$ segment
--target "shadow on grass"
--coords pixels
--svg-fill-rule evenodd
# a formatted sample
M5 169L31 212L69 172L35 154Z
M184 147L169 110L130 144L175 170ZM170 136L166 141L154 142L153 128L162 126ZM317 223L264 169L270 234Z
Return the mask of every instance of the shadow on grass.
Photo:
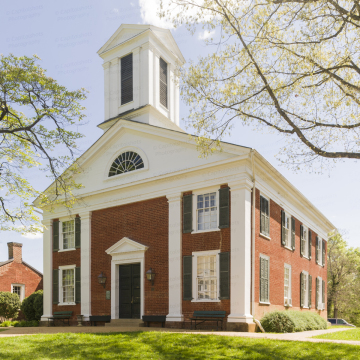
M88 334L70 333L51 335L35 335L0 339L0 359L78 359L165 359L248 359L358 359L359 348L355 346L338 344L281 341L264 339L255 339L210 335L178 334L159 332L132 332L130 333L114 333Z

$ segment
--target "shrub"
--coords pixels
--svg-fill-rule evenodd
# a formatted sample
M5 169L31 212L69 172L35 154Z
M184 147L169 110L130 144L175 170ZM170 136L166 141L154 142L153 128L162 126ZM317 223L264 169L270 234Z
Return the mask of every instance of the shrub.
M35 292L28 297L24 299L21 305L21 311L24 313L26 320L31 321L35 320L39 321L43 313L43 290L40 290Z
M293 332L312 330L327 329L327 321L317 314L313 312L309 312L293 311L289 311L277 311L266 313L262 319L261 318L261 323L266 332L274 332L278 333Z
M0 292L0 317L2 317L6 319L10 319L15 318L18 316L20 305L20 300L18 295L13 293L7 292Z
M12 325L15 327L37 327L39 324L39 322L35 320L31 320L33 321L23 321L17 322L14 324Z

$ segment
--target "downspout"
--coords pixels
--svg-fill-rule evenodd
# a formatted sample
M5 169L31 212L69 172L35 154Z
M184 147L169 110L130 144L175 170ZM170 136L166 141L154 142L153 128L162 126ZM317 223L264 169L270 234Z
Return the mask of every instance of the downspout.
M255 149L251 149L251 155L252 177L253 186L252 193L252 210L251 233L251 240L252 242L251 247L252 261L251 282L252 286L251 291L251 313L254 319L255 317L255 190L255 174L254 153Z

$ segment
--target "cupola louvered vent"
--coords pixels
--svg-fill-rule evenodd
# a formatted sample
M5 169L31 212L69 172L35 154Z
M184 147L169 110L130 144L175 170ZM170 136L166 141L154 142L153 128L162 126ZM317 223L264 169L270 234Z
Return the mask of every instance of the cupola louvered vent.
M121 103L122 105L130 102L133 101L133 58L132 53L122 58L121 59Z
M167 108L168 107L167 94L168 79L167 72L167 64L161 57L160 60L160 103Z

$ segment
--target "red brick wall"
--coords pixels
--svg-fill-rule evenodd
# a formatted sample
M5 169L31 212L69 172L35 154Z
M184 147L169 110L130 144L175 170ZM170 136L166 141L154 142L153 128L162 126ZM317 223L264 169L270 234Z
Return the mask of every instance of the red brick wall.
M304 311L310 311L307 309L300 309L300 272L307 271L312 277L312 307L311 311L316 311L325 318L327 317L327 311L317 311L315 308L316 286L316 277L320 276L326 283L327 279L327 268L316 264L315 256L316 238L316 233L312 230L312 258L310 261L300 256L300 228L301 222L296 219L295 244L295 251L291 251L281 245L281 212L282 208L270 199L270 241L260 235L260 191L256 189L255 228L255 317L259 319L267 312L277 309L284 310L284 263L291 265L292 309ZM259 304L259 291L260 253L269 256L270 260L270 305ZM303 225L308 226L308 224Z
M12 262L0 267L0 291L11 291L11 284L25 284L25 297L27 297L34 292L43 288L42 277L41 275L35 272L27 266L23 264L18 262L12 261Z
M221 252L230 252L230 227L218 231L214 231L196 234L187 233L182 235L182 256L192 255L192 252L203 251L216 250L220 249ZM226 317L230 312L230 300L222 300L219 302L193 302L186 300L182 300L182 309L185 321L188 321L193 314L194 311L226 311ZM230 206L231 204L231 190L230 192ZM188 192L183 195L192 194ZM228 185L224 185L221 187L225 187ZM194 268L193 272L197 270Z
M105 253L106 250L124 237L145 245L149 247L145 254L145 273L151 266L156 274L153 288L144 273L145 283L145 314L155 314L168 315L168 203L166 197L153 199L92 212L91 229L92 238L91 259L91 265L92 315L98 315L111 314L111 300L105 300L105 294L106 290L111 290L111 256ZM98 283L97 277L103 271L107 278L105 289Z

